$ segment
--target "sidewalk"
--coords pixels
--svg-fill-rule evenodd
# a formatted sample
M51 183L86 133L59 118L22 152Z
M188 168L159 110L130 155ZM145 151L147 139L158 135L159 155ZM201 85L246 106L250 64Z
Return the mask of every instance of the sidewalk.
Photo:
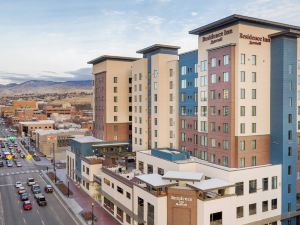
M92 207L92 203L94 203L94 215L96 216L97 220L97 221L93 223L96 225L118 225L119 223L101 207L101 206L79 187L77 187L73 181L69 179L69 187L73 194L71 198L75 200L80 206L82 209L91 211ZM61 180L67 185L67 182L66 173L65 169L57 169L56 171L57 177Z

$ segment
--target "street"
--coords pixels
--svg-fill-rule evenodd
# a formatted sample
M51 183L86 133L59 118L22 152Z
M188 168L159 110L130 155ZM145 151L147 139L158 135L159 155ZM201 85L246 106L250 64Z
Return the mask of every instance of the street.
M22 162L22 167L16 167L15 163L12 167L7 167L7 164L0 168L0 225L62 225L77 224L70 213L57 197L56 193L48 194L44 193L43 189L46 184L40 173L40 167L36 166L32 161L34 159L18 159ZM45 196L47 201L47 206L41 207L37 204L29 187L26 183L28 177L33 177L42 189L42 192ZM16 181L21 181L26 190L29 195L29 200L32 202L33 206L32 210L28 211L24 211L22 205L22 201L19 200L19 196L16 191L15 184ZM0 137L4 137L10 135L10 134L2 124L0 127ZM19 141L16 141L20 147L21 144Z

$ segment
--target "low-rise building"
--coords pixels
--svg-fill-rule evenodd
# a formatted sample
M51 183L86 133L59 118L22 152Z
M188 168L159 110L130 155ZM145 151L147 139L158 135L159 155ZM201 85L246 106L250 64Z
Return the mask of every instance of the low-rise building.
M74 136L81 135L83 136L86 135L88 130L84 129L76 129L70 128L72 129L67 129L53 130L55 129L47 130L39 129L35 131L35 139L36 149L49 158L53 158L53 151L55 151L56 156L56 159L61 160L66 160L66 150L70 148L70 138L73 138Z
M42 130L47 130L54 129L54 121L52 120L42 120L38 121L32 121L20 122L19 125L20 123L19 131L21 135L27 136L31 137L32 140L35 140L34 131L44 129Z
M178 225L186 224L197 225L223 224L227 225L238 224L274 224L285 218L295 215L281 215L281 165L266 165L244 168L230 168L213 164L191 156L187 153L172 149L155 149L137 152L136 161L136 169L129 171L119 166L111 168L102 167L100 175L102 183L100 190L102 206L122 224L134 224L165 225L173 224Z

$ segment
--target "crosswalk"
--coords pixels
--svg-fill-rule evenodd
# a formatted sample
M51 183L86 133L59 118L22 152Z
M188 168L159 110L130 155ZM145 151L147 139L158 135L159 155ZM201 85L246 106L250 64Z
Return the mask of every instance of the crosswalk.
M38 173L41 171L39 170L28 170L24 171L18 171L14 172L0 173L0 176L7 176L16 175L23 174L34 173Z

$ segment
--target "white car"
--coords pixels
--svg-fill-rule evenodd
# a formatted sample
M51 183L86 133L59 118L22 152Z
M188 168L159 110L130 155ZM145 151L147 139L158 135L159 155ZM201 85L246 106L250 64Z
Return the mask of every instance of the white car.
M22 183L19 181L18 180L15 184L15 187L18 188L22 187Z
M17 167L22 167L22 163L18 161L17 164L16 162Z
M36 184L36 183L34 179L35 178L28 178L27 182L28 186L32 186L32 185Z

